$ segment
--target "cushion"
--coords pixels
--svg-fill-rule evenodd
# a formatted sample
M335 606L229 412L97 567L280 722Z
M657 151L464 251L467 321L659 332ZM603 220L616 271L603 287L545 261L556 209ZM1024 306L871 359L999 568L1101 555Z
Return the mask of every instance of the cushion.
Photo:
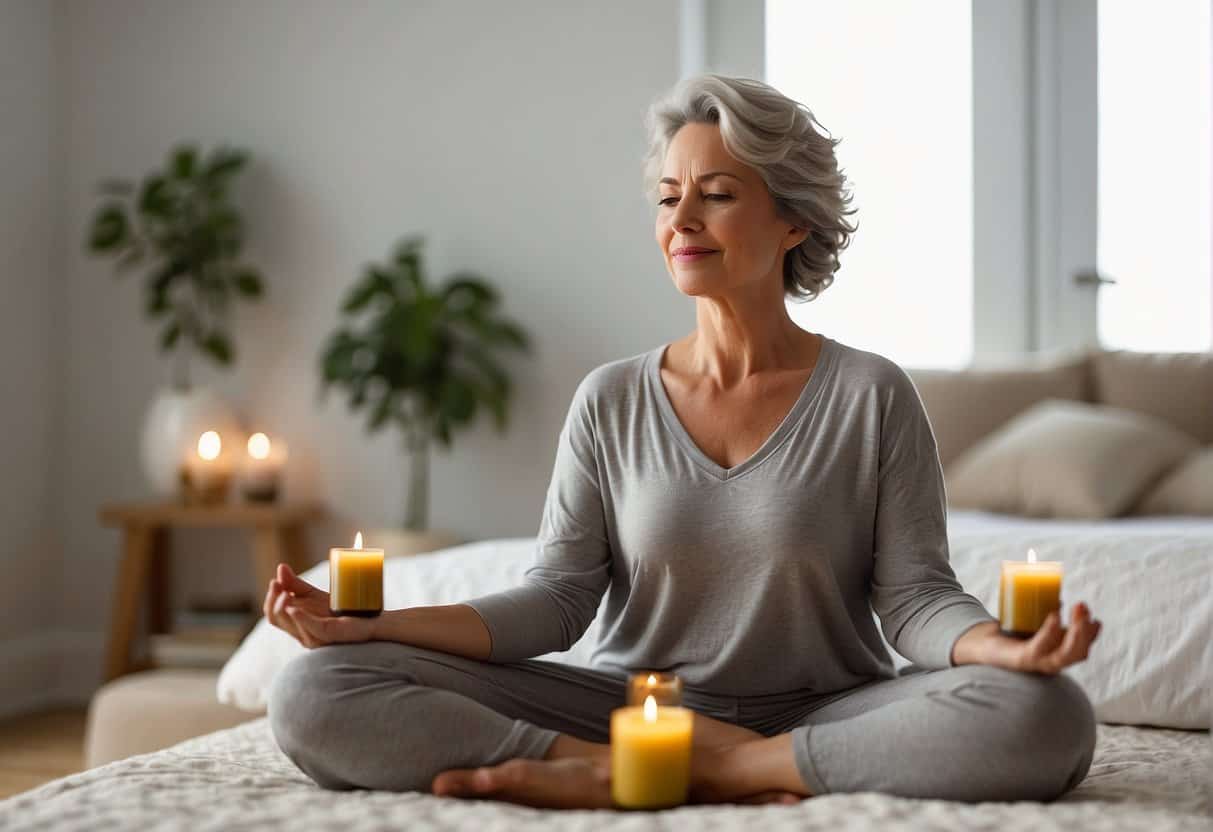
M97 691L90 703L87 721L84 755L86 767L91 768L111 761L168 747L184 740L237 725L254 717L248 713L215 700L216 671L197 669L158 669L126 675L110 682Z
M1091 400L1088 360L1085 353L1057 352L1030 359L1019 359L1016 366L974 368L962 370L907 369L920 394L938 445L940 458L945 470L966 450L978 441L1032 405L1049 398Z
M1177 514L1213 516L1213 446L1207 446L1190 455L1149 490L1133 510L1132 514L1151 515Z
M1103 405L1050 399L1030 408L965 452L954 464L947 479L948 501L954 506L1023 516L1098 519L1123 514L1159 477L1198 447L1197 441L1164 422L1145 415Z
M1189 434L1204 444L1213 443L1213 353L1142 353L1119 351L1096 351L1091 357L1094 401L1154 416Z

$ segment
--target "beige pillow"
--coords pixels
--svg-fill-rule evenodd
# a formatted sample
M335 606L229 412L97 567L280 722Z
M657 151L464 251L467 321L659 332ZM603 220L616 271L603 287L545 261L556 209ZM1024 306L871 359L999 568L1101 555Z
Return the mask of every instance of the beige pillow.
M1154 515L1175 514L1213 516L1213 446L1207 446L1190 455L1169 473L1155 486L1147 491L1145 496L1133 510L1134 514Z
M941 462L946 472L965 450L1032 405L1049 398L1093 401L1089 379L1089 361L1086 354L1059 351L1020 361L1019 366L989 366L955 370L929 369L907 369L923 401L938 447Z
M946 480L949 503L955 507L1029 516L1098 519L1122 514L1162 475L1200 445L1196 440L1157 418L1103 405L1047 398L1028 409L965 452L953 465Z
M1213 443L1213 352L1195 353L1144 353L1121 350L1097 351L1092 354L1093 401L1154 416L1187 433L1202 443Z

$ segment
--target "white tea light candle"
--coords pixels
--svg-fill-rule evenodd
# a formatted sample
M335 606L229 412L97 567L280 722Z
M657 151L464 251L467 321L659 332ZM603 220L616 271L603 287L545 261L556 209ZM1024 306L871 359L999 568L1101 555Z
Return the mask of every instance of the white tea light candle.
M247 500L258 502L269 502L275 500L278 495L283 467L287 457L286 443L279 439L272 441L263 431L251 435L246 444L247 453L241 469L241 489Z
M207 430L200 435L195 448L182 463L180 480L184 499L189 503L211 503L222 502L226 495L230 477L230 460L224 450L222 439L217 431Z

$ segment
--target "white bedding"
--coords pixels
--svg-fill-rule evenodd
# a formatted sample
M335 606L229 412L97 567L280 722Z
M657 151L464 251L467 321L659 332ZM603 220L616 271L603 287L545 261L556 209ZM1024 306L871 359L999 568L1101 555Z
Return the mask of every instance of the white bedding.
M1209 728L1213 711L1210 690L1213 679L1213 651L1209 648L1213 619L1213 518L1130 518L1102 521L1037 520L976 512L949 512L950 560L961 584L995 614L1000 560L1025 558L1028 547L1034 547L1042 560L1057 559L1064 564L1063 603L1085 600L1105 624L1088 660L1067 670L1087 691L1100 721L1188 729ZM487 540L409 558L389 558L385 571L385 600L388 607L452 603L518 584L534 556L534 537ZM289 636L261 621L223 670L217 687L220 700L256 712L264 712L266 692L276 671L304 649ZM568 652L547 654L541 658L587 666L601 625L601 614ZM321 563L304 577L327 588L328 568ZM890 650L898 666L908 663Z
M1213 517L1129 517L1095 521L1034 519L971 511L949 513L949 541L952 566L965 590L980 599L993 614L997 611L999 563L1002 559L1024 560L1029 546L1043 559L1063 562L1063 614L1078 600L1086 601L1104 625L1088 659L1066 670L1091 698L1099 721L1190 729L1209 728L1213 710Z
M661 813L539 810L497 802L438 798L424 793L330 792L315 787L276 749L264 718L237 727L195 739L166 750L123 760L49 783L0 803L0 829L26 832L63 832L67 830L231 830L293 827L302 830L547 830L616 830L626 832L655 828L685 828L705 832L750 828L771 832L810 830L926 829L941 830L1081 830L1146 829L1156 832L1213 829L1213 803L1210 799L1213 749L1209 733L1099 725L1095 760L1084 783L1053 804L1023 802L968 804L899 798L873 793L825 795L790 806L689 806Z

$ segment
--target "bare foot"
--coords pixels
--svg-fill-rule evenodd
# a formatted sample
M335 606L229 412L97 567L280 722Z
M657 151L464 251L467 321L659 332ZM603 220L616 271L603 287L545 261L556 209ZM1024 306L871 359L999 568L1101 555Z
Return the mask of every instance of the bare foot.
M496 766L473 769L456 769L440 772L431 783L434 795L503 800L529 806L548 808L611 808L609 760L571 757L551 760L513 759Z
M762 789L745 775L753 773L753 766L741 758L746 742L733 746L720 746L695 749L692 758L690 793L688 799L689 803L796 804L810 795L784 789Z

